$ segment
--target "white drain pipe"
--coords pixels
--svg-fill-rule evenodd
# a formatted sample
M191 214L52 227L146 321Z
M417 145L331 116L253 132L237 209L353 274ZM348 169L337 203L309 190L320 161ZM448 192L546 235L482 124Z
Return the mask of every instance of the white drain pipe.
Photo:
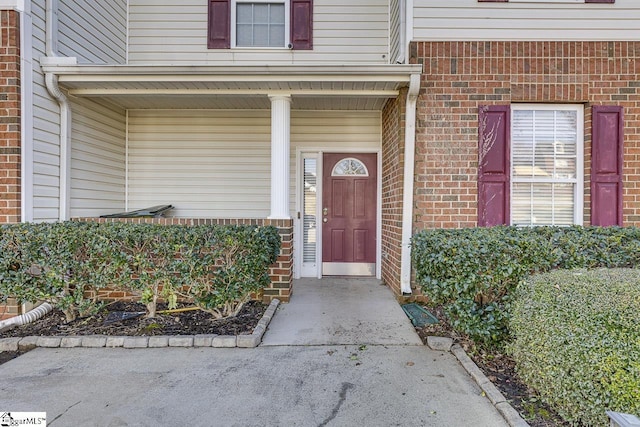
M405 124L405 146L404 169L403 206L401 250L401 293L408 296L412 293L411 286L411 241L413 225L413 202L415 157L416 127L416 111L417 101L420 90L420 74L411 74L410 83L406 101Z
M32 322L42 317L51 311L54 308L48 303L44 303L24 314L0 321L0 333L4 331L12 328L17 326L21 326Z
M70 170L71 140L70 136L71 132L71 109L67 98L58 86L58 80L57 76L51 73L45 73L45 81L46 87L51 96L57 101L60 109L60 133L59 138L60 150L59 185L59 216L58 220L64 221L69 219L70 209ZM64 62L70 64L75 64L75 58L60 58L57 49L58 13L58 0L46 0L45 7L46 18L45 27L45 57L40 60L42 66L44 64Z

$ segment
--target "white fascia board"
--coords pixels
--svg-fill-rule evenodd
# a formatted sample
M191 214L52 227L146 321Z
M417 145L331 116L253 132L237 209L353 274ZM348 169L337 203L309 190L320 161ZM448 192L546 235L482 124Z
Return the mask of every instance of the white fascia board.
M20 12L24 12L25 10L25 0L0 0L0 10L15 10Z
M56 65L43 64L43 71L58 74L63 82L64 76L71 75L75 78L83 77L89 81L98 78L110 80L124 77L136 81L154 80L159 81L174 81L178 79L208 79L212 81L219 81L223 79L246 81L274 81L292 77L301 81L357 79L369 78L376 79L388 79L392 81L409 81L410 75L423 70L421 65L334 66L181 66L145 66L111 65L102 66L86 65L66 66L62 64Z
M367 89L359 90L348 90L294 89L276 91L272 89L189 89L166 89L158 88L138 89L116 88L98 88L94 89L84 88L82 89L71 89L67 90L69 95L78 96L105 96L128 95L228 95L253 95L282 96L286 95L309 96L339 96L378 97L385 97L394 98L398 96L399 90L371 90Z

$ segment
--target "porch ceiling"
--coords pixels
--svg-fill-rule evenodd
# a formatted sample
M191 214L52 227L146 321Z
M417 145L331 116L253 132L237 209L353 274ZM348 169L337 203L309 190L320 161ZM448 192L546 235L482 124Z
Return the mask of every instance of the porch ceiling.
M238 66L201 66L183 67L161 66L131 66L43 65L44 72L56 74L60 87L73 97L85 97L101 99L128 109L162 108L261 109L270 109L269 95L290 94L293 100L292 109L351 110L380 110L388 98L396 97L402 87L408 86L411 74L420 74L420 65L350 66L258 66L254 67Z

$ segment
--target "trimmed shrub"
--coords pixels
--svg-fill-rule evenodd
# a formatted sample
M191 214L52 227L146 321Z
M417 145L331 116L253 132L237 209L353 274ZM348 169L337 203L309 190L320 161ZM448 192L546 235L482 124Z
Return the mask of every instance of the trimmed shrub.
M86 297L87 293L108 285L125 265L110 241L100 230L98 224L62 223L42 223L38 224L16 224L3 226L0 231L0 294L16 297L21 302L46 301L63 311L68 322L74 320L78 315L83 316L94 312L100 307L96 299Z
M584 425L607 425L606 410L638 414L640 410L640 310L640 269L601 269L596 270L564 270L533 276L519 287L512 307L511 330L515 339L507 348L516 360L519 375L531 387L569 423Z
M470 336L478 343L493 346L502 346L508 337L509 306L513 300L513 292L518 284L532 273L549 271L554 268L569 268L624 267L640 265L640 229L613 227L545 227L523 228L501 226L488 228L426 230L414 235L412 242L412 257L418 283L426 295L437 304L442 304L455 329Z
M182 266L189 268L190 286L189 295L200 308L218 317L223 317L237 314L252 292L256 292L270 284L268 266L276 261L280 247L280 239L277 229L273 227L237 226L239 227L219 227L205 229L205 233L191 233L181 249L185 260ZM210 274L201 274L210 270L210 266L214 262L216 267ZM202 253L200 239L204 239L206 251Z
M68 322L91 313L99 307L98 290L108 288L138 295L147 306L147 316L154 317L157 303L161 298L172 308L180 296L192 299L201 308L221 316L237 313L250 294L269 284L268 268L276 259L280 249L280 239L277 228L250 226L194 226L145 224L73 222L61 223L17 224L1 226L0 234L0 300L7 296L14 296L21 302L45 301L64 311Z

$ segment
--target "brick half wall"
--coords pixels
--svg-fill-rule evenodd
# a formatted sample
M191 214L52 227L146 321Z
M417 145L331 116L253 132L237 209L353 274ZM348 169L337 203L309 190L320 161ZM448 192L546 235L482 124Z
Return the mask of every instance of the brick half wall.
M591 105L618 105L624 108L624 126L623 205L625 226L640 225L640 76L640 42L535 42L461 41L457 42L413 42L410 46L411 62L423 64L424 69L417 113L414 231L426 228L456 228L477 226L478 132L478 109L479 105L522 103L560 103L583 104L585 108L584 139L584 224L590 224Z

